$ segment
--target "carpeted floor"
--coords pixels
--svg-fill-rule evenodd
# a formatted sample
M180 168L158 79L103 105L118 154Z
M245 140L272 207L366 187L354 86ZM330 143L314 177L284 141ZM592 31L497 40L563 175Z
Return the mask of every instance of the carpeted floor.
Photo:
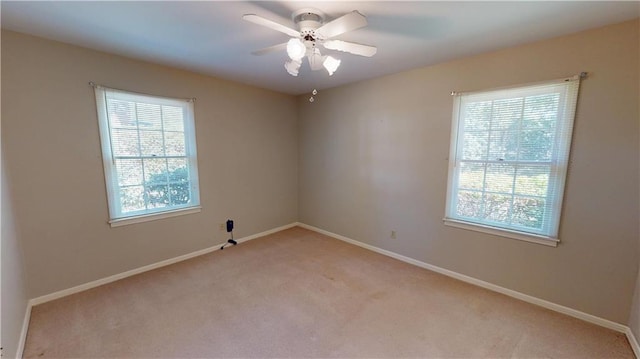
M275 234L53 301L33 308L24 356L28 358L45 357L243 357L350 357L425 357L513 357L634 358L632 351L623 334L594 325L443 276L301 228L293 228Z

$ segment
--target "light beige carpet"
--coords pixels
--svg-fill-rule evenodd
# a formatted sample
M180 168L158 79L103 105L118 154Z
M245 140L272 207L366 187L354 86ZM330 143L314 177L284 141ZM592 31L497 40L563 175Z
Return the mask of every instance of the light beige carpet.
M293 228L282 232L66 297L33 308L24 357L296 357L422 357L514 357L633 358L633 353L624 335L431 272L301 228Z

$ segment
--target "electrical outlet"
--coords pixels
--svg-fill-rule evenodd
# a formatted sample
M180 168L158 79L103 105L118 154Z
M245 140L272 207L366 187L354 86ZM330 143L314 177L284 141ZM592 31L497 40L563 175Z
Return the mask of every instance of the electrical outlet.
M395 239L397 238L396 233L396 232L397 231L393 230L392 229L390 237L391 239Z
M224 231L225 229L225 223L220 223L219 225L219 229L220 231Z

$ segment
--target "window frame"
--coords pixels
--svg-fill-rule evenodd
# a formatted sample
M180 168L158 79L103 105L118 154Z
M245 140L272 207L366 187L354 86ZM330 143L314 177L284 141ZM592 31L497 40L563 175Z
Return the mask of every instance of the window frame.
M101 148L109 213L109 224L114 227L143 222L200 212L201 208L200 203L197 161L197 148L195 130L194 99L179 99L146 94L106 87L92 84L95 91L97 114L99 126ZM184 157L180 155L174 156L165 154L161 156L154 155L145 156L141 153L137 156L122 156L129 158L142 160L149 158L184 158L187 162L189 177L190 200L188 204L163 207L142 210L123 214L119 193L121 187L118 182L116 163L116 157L113 152L112 138L107 103L107 97L115 97L119 100L148 104L172 106L181 108L183 115L183 126L185 153ZM137 120L135 129L140 132L140 127ZM166 131L162 128L163 139ZM142 180L144 185L144 174ZM166 185L170 185L169 180Z
M558 234L561 217L564 190L569 163L569 158L575 114L580 82L582 74L571 77L548 81L463 93L451 93L454 97L449 158L448 175L444 224L450 226L549 246L556 247L560 241ZM520 94L527 96L534 96L534 92L551 93L543 87L557 86L564 85L563 93L558 105L558 112L563 116L562 121L557 124L553 145L552 160L535 163L549 166L549 180L547 192L544 198L553 200L552 213L544 213L543 230L539 231L520 230L517 228L501 226L499 222L473 220L456 214L457 199L456 195L459 187L459 166L462 160L462 151L463 143L462 136L465 132L462 128L463 103L469 98L479 102L483 98L495 100L513 98ZM497 163L512 163L515 167L520 163L524 164L529 162L516 159ZM488 158L484 160L477 160L485 165L497 162ZM551 186L555 194L550 198L549 194ZM486 193L484 187L481 193ZM499 97L500 93L506 96Z

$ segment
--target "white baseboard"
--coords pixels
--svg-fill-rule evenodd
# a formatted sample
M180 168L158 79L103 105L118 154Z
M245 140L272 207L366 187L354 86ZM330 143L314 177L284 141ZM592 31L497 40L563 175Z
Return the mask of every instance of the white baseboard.
M141 267L100 279L59 291L38 297L29 300L26 311L22 330L18 345L17 358L22 358L29 322L32 307L41 304L73 294L77 293L106 284L148 271L166 266L192 258L199 256L218 250L225 243L221 243L214 246L176 257ZM268 235L297 226L297 222L282 226L252 235L235 240L240 243Z
M16 353L15 357L18 359L22 358L26 341L27 333L30 320L32 306L31 301L28 301L23 322L22 328L19 339Z
M634 334L631 328L627 327L627 329L625 333L632 348L635 354L636 358L640 359L640 345L638 342L637 338Z
M214 246L176 257L165 260L141 267L124 272L66 289L31 299L32 305L37 305L76 293L106 284L148 271L166 266L218 250L225 243L221 243ZM294 227L298 224L296 222L235 240L240 243L271 234L290 228Z
M297 222L238 239L236 242L240 243L268 235L297 226L317 232L328 236L405 262L475 285L558 312L598 325L621 332L625 333L637 358L640 358L640 347L630 328L618 323L538 298L531 296L471 277L439 267L358 241L302 223ZM15 358L21 358L24 350L31 312L33 306L57 299L135 275L192 258L218 250L222 244L214 246L173 258L107 277L29 300L26 310L17 352Z
M629 336L630 330L627 326L564 306L535 297L490 283L462 274L433 265L408 257L364 243L299 222L299 226L328 236L399 260L411 264L478 286L533 304L558 312L610 329L627 334ZM636 357L640 357L636 351Z

